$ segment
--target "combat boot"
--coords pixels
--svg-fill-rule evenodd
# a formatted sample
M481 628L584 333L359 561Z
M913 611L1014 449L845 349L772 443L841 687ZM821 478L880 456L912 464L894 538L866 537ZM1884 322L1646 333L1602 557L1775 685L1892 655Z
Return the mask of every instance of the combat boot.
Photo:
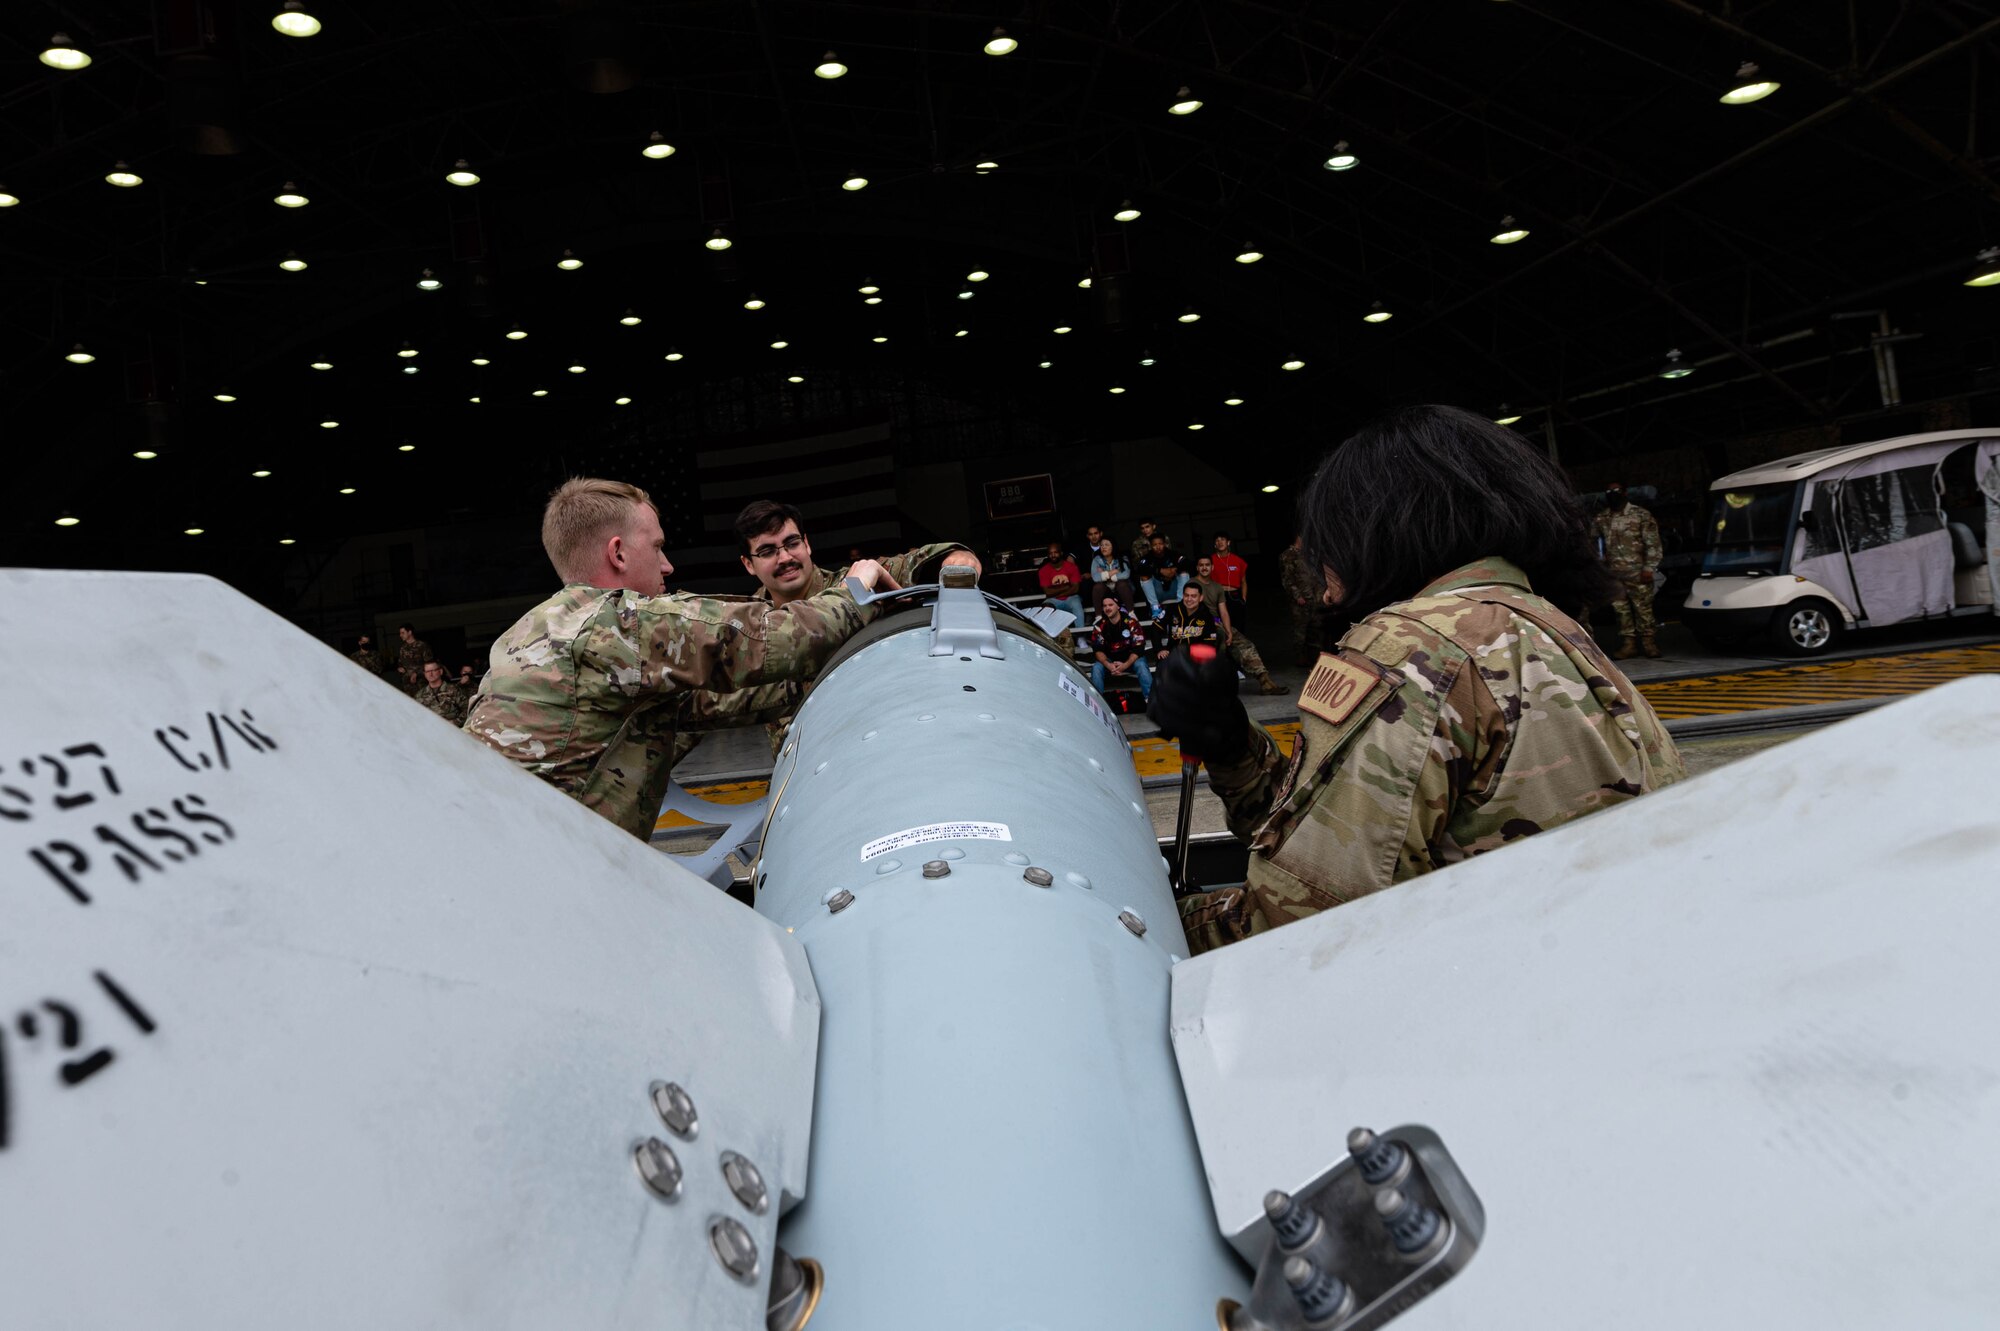
M1614 660L1622 660L1629 659L1637 655L1638 650L1634 637L1627 636L1622 638L1619 647L1611 654Z
M1287 688L1276 681L1267 673L1258 677L1259 689L1261 694L1268 695L1282 695L1288 692Z
M1640 643L1641 650L1647 658L1659 658L1662 654L1653 636L1649 634L1641 636Z

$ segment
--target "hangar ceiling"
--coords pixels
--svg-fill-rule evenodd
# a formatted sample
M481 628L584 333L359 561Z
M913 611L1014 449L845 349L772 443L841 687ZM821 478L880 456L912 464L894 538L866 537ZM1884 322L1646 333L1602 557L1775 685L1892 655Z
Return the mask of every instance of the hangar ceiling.
M26 1L0 15L0 190L19 203L0 209L0 340L12 498L0 523L6 562L226 568L302 556L277 546L533 504L575 440L831 417L902 395L953 395L1044 447L1179 432L1247 484L1292 479L1345 430L1385 404L1436 398L1507 416L1573 461L1880 411L1876 342L1887 330L1906 402L1992 391L2000 291L1965 285L2000 241L1995 136L2000 20L1984 0L1573 0L1174 0L1011 5L469 0L305 4L322 31L299 39L275 31L276 0ZM1761 101L1723 103L1745 61L1780 87ZM59 31L90 64L65 71L37 61Z

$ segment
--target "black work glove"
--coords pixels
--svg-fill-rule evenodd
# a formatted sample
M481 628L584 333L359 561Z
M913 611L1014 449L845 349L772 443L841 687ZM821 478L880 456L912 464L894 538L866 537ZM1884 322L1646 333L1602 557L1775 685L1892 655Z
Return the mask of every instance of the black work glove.
M1156 672L1148 713L1164 738L1180 740L1184 757L1198 757L1213 764L1235 762L1249 750L1251 730L1248 715L1237 693L1238 684L1234 664L1219 651L1209 660L1197 661L1189 651L1175 651Z

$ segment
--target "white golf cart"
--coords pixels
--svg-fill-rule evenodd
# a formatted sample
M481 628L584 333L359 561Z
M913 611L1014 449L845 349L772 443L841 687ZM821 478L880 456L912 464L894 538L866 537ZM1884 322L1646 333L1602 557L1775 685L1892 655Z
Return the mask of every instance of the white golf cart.
M1918 619L1995 614L2000 582L2000 430L1961 430L1907 436L1813 451L1734 473L1713 482L1704 558L1683 609L1684 620L1705 645L1726 645L1762 638L1795 655L1825 653L1848 629L1880 626Z

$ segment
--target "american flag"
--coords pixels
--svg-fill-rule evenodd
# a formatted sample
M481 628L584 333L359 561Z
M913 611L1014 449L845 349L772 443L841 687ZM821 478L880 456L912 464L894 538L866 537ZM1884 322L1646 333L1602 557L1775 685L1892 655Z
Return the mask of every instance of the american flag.
M796 505L804 515L803 529L813 544L815 562L826 568L844 565L849 547L859 546L873 557L903 548L904 526L897 503L894 454L887 420L832 431L778 439L739 440L698 446L695 460L701 535L696 543L668 550L676 568L673 585L694 590L745 592L752 586L738 561L739 545L732 523L744 505L759 498Z

